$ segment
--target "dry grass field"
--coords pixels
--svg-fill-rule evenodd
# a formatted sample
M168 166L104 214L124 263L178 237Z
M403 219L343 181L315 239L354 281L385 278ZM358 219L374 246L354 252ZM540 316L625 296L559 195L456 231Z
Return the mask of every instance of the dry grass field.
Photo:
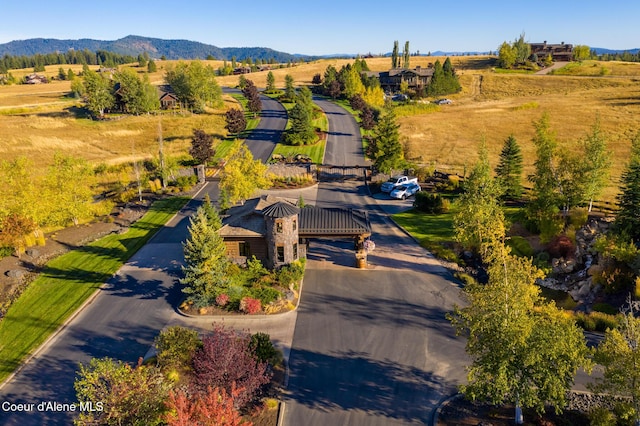
M451 57L452 62L458 73L464 90L450 97L454 102L418 114L399 117L402 138L408 157L424 164L434 164L439 168L462 173L473 165L477 158L478 145L484 138L489 148L492 164L496 163L505 138L513 133L522 147L527 172L531 172L535 155L531 140L534 133L532 122L547 112L561 147L568 149L587 133L598 116L606 134L613 159L611 182L603 198L611 200L615 196L618 178L626 163L632 138L640 129L640 64L632 63L587 61L581 64L571 64L554 75L508 74L495 72L493 59L489 57ZM151 157L157 153L158 116L123 117L116 120L97 122L78 117L78 101L65 97L71 84L65 81L33 86L0 86L0 158L13 158L19 155L27 155L39 164L48 164L55 149L71 152L94 162L116 163L130 160L132 156ZM162 126L166 149L175 156L186 152L193 128L201 128L220 137L226 135L222 109L198 116L162 115ZM310 84L314 74L323 74L328 64L338 68L353 61L344 59L331 59L272 70L278 87L284 86L284 76L290 74L298 85ZM162 83L164 73L173 61L157 61L158 71L149 77L154 84ZM373 71L388 70L390 58L370 58L366 62ZM427 66L440 57L412 57L411 66ZM246 75L258 86L265 87L267 71ZM220 86L236 86L239 76L227 76L218 78ZM60 66L50 66L45 73L50 76L56 75ZM205 61L216 69L223 61ZM12 71L18 77L32 71ZM229 107L235 100L227 98L225 108Z

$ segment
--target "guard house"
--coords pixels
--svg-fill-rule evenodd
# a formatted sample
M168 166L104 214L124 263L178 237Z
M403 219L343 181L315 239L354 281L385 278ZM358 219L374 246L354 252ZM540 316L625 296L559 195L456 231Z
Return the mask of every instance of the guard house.
M243 263L253 255L269 268L277 268L306 256L308 239L313 238L352 238L354 242L356 263L360 267L366 266L366 253L363 242L371 235L371 227L367 212L353 209L306 207L300 208L292 201L268 195L248 200L242 205L231 208L222 220L223 224L219 232L225 243L228 255L236 262Z

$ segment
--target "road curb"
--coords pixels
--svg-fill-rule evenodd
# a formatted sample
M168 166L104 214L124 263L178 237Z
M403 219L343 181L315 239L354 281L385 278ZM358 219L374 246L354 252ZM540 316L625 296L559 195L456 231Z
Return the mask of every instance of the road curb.
M439 401L437 408L434 411L431 419L430 420L430 426L437 426L440 414L443 407L450 402L463 396L459 393L455 393L455 394L449 396Z

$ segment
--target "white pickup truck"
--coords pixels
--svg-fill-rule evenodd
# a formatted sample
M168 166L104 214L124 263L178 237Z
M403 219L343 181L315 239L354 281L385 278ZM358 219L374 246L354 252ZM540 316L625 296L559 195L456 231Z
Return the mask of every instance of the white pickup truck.
M411 178L404 175L400 175L398 176L393 176L387 181L382 184L381 189L382 192L390 193L392 191L397 187L411 183L417 183L417 177Z

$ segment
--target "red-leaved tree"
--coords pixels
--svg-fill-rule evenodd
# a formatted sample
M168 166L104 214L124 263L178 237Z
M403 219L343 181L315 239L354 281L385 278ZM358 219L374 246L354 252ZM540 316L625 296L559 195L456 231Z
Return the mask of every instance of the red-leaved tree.
M171 392L167 403L167 407L169 411L166 416L166 421L169 426L252 426L252 422L244 421L234 406L234 400L241 391L233 385L229 395L224 389L214 388L209 388L206 393L193 396L189 395L182 391L175 392Z
M193 358L193 377L191 389L194 393L205 394L211 386L223 389L230 395L234 386L239 390L234 398L235 409L241 409L258 396L263 385L269 383L271 375L267 370L267 364L257 360L249 348L250 338L248 334L226 329L222 326L214 324L213 332L202 339L202 347L197 350Z

